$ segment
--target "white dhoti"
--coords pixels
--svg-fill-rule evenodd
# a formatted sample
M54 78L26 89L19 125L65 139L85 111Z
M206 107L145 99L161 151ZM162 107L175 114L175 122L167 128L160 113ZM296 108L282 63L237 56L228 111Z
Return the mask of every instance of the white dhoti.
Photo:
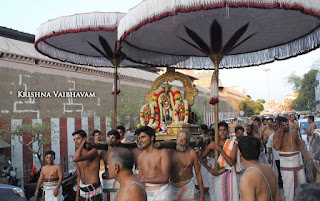
M83 184L81 180L79 185L80 189L80 196L79 200L101 200L102 188L100 182L99 183L91 184ZM93 199L94 198L96 199Z
M194 201L195 199L195 183L193 178L192 178L189 180L176 183L172 182L170 184L172 199L174 201L178 201L176 200L183 201Z
M63 201L64 199L64 198L62 194L62 186L60 185L58 193L56 197L54 195L54 191L56 188L58 181L54 181L52 182L43 182L43 190L45 194L45 201Z
M212 175L209 171L207 176L208 178L208 179L210 186L209 184L209 188L208 192L210 196L210 198L214 196L214 175ZM210 160L207 160L207 162L208 166L212 169L214 169L215 165L215 161L214 158L210 158Z
M145 190L147 194L147 200L150 201L170 201L172 200L171 195L170 188L168 184L157 184L145 183Z
M200 170L203 182L204 189L205 188L207 188L207 190L210 186L210 180L209 176L211 175L207 170L201 163L200 166ZM197 183L196 175L193 167L193 172L195 184L196 185L198 186L198 181Z
M238 185L237 184L236 174L234 170L227 170L226 172L218 176L214 176L213 179L213 186L212 190L210 194L210 200L213 201L239 201Z
M102 187L104 192L103 193L103 200L105 201L109 200L112 201L114 200L117 189L121 188L120 187L120 186L119 182L114 179L102 179Z
M265 149L263 149L260 153L258 161L260 162L258 163L267 164L268 164L267 159L267 157L265 153Z
M299 155L299 151L295 151L297 152L279 152L280 163L280 167L283 183L284 192L285 198L288 201L292 201L294 196L296 187L300 184L305 183L306 183L306 179L304 170L303 163Z

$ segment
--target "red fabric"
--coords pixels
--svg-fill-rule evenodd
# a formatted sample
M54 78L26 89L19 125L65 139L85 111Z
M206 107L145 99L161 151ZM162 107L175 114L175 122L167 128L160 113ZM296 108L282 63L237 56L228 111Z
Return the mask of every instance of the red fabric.
M67 128L67 118L60 118L60 156L61 164L68 162L68 149Z

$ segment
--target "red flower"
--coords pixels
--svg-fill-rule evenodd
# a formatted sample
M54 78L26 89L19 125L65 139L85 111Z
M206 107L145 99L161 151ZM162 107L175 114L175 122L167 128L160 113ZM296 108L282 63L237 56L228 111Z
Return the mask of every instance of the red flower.
M211 100L209 102L209 104L215 105L215 104L219 103L219 99L215 97L211 98Z

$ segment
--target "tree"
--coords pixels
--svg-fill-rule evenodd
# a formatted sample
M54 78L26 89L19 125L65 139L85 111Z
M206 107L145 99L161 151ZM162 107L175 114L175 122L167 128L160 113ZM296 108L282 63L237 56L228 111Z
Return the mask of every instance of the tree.
M300 77L296 75L294 75L296 74L292 72L288 78L287 77L287 82L292 85L293 85L292 90L293 88L294 92L299 92L301 88L302 82L303 79Z
M315 95L314 84L316 80L316 76L318 72L318 69L311 69L310 71L305 74L304 75L302 79L301 77L301 86L299 90L299 94L298 98L292 101L291 106L292 109L300 111L303 110L307 110L314 111L315 109Z
M127 129L132 130L136 129L135 128L140 122L139 115L140 117L140 110L142 106L146 103L143 96L140 95L145 93L141 90L137 90L125 89L118 95L118 108L117 112L118 118L118 125L124 125Z
M16 128L12 130L10 134L12 139L16 138L20 143L24 145L34 154L36 154L40 162L41 166L43 165L42 154L43 156L43 149L44 145L50 144L51 140L50 129L50 125L48 125L36 123L37 124L22 124L21 126L17 126ZM33 143L36 143L38 147L35 151L33 148ZM25 140L22 139L25 138Z
M245 116L257 115L261 113L260 112L264 110L263 103L265 103L265 100L261 99L259 99L256 101L254 101L250 99L246 99L246 100L241 101L239 105L240 110L244 111L245 112Z

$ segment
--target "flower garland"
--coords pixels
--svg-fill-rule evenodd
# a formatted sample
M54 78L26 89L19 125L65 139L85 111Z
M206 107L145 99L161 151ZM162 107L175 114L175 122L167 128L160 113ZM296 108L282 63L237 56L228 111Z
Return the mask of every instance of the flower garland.
M143 105L140 110L140 121L141 125L147 126L151 127L153 125L155 112L154 107L154 105L152 103L150 104L147 103L147 104ZM150 120L149 121L147 125L146 125L144 117L144 109L148 106L149 104L149 106L151 110Z
M187 124L188 123L189 111L188 106L188 102L187 100L183 100L184 105L185 109L184 116L184 121L182 122L183 124ZM180 104L181 100L177 101L176 102L176 103L174 107L174 113L173 111L174 115L175 123L177 124L181 124L181 120L180 122L179 120L178 113L179 102Z

